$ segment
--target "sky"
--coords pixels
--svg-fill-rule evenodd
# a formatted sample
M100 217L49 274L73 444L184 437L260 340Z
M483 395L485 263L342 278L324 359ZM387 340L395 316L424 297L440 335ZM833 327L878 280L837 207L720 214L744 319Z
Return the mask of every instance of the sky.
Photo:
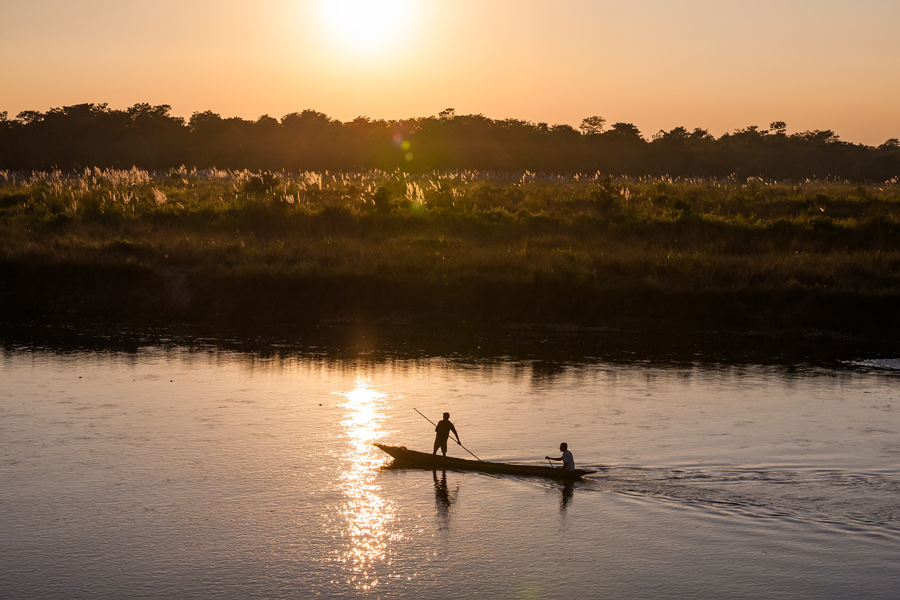
M646 137L679 126L708 129L715 136L752 125L765 129L774 121L786 121L789 133L829 128L846 141L876 146L900 133L900 0L466 0L0 0L0 111L12 118L23 110L45 110L80 103L106 103L119 110L142 102L171 105L173 114L185 117L207 110L251 120L313 109L345 122L360 116L386 120L433 116L447 108L466 114L577 126L588 116L635 124Z

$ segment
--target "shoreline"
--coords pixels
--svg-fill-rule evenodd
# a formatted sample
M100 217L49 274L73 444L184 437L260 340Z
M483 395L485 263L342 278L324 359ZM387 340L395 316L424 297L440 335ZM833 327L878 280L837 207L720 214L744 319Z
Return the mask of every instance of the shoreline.
M511 283L485 277L448 283L408 279L401 281L379 276L277 276L270 274L213 273L187 270L162 271L133 264L0 263L0 309L7 322L36 324L103 323L141 330L177 329L209 332L212 337L309 338L308 331L343 330L395 331L415 337L504 338L603 336L665 339L676 345L679 339L702 336L810 341L888 345L900 338L900 299L895 296L783 289L767 292L699 290L677 291L646 288L606 289L595 285L544 281ZM494 351L504 354L501 342Z

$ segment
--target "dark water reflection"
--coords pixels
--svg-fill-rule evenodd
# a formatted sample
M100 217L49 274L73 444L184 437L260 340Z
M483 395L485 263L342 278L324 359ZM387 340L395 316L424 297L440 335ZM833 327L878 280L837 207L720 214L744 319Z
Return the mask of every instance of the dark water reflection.
M534 381L553 381L574 364L599 362L650 366L729 365L750 364L780 366L790 369L820 366L839 369L850 361L854 366L900 356L900 338L892 336L876 339L837 335L819 331L748 333L698 332L654 332L535 327L493 329L467 328L440 331L409 329L403 327L325 326L308 329L286 328L276 333L263 334L175 325L133 328L118 324L68 321L53 323L0 323L0 347L6 350L45 349L60 353L103 352L137 353L144 348L175 347L203 351L225 350L246 353L262 359L302 356L338 360L360 359L375 363L416 358L442 357L467 361L527 361Z
M574 482L570 482L566 481L561 485L560 494L560 511L564 513L573 500L575 486Z
M452 493L449 489L446 470L442 470L439 475L437 470L432 471L435 490L435 504L438 523L438 529L443 531L448 530L450 525L451 509L456 500L459 490L458 484Z

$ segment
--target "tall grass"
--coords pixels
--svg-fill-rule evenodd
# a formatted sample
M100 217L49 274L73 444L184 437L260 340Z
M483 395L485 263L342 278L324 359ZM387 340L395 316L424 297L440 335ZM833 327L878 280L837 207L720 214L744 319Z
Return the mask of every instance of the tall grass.
M270 272L291 275L364 275L436 281L486 277L502 281L573 281L622 288L765 290L772 289L824 289L879 293L900 292L900 181L863 185L834 181L783 182L729 179L611 178L599 174L559 175L546 173L453 171L416 174L398 172L305 172L283 173L181 168L164 172L88 169L78 172L0 172L0 259L7 261L35 261L133 263L150 267Z

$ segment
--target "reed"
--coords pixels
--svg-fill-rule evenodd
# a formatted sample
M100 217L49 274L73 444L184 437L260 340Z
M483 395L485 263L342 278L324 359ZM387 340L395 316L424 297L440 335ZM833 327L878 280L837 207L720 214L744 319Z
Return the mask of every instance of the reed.
M79 172L0 172L0 256L5 263L124 264L159 270L178 268L199 272L263 272L285 277L376 276L392 280L439 282L477 278L503 282L559 281L610 289L647 288L666 290L837 290L859 294L900 294L900 181L868 185L831 181L783 182L727 179L613 178L601 175L456 171L422 174L376 171L349 173L323 171L284 173L179 168L164 172L89 169Z

